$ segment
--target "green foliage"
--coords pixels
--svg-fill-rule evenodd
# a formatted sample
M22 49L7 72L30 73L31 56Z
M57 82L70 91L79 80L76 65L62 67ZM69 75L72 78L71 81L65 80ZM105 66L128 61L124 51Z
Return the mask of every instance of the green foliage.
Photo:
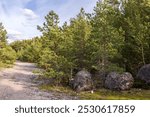
M107 73L113 71L123 72L124 71L131 72L135 76L138 70L143 64L150 63L150 31L149 29L150 25L149 20L150 22L150 5L148 0L128 0L130 1L122 0L121 1L115 0L105 0L101 1L99 0L96 5L92 14L86 14L82 7L79 13L74 19L73 17L67 25L66 21L61 27L59 24L59 17L54 11L50 11L45 17L45 21L42 26L37 26L38 30L42 33L42 36L31 40L17 41L11 44L11 47L17 52L17 56L19 60L27 61L31 62L35 62L41 67L45 69L44 75L48 78L52 78L56 79L56 83L60 84L63 82L67 83L75 74L74 73L75 70L87 69L88 71L97 70L101 73Z
M124 31L124 44L122 48L121 54L123 55L124 60L123 60L125 65L126 71L128 71L132 73L135 76L138 70L142 65L150 63L149 54L148 54L150 49L149 38L150 33L148 28L150 27L149 21L150 19L149 15L150 13L150 7L148 4L148 0L141 0L139 1L135 0L131 0L127 2L122 2L122 13L120 16L120 25Z
M0 48L2 48L6 46L6 41L7 43L6 38L7 38L6 35L7 34L6 30L5 30L3 25L2 24L1 22L0 25Z
M7 45L7 41L6 38L7 38L6 34L7 34L6 30L5 30L3 25L2 24L1 22L0 25L0 67L4 67L10 65L8 64L13 64L15 62L16 58L16 53L11 47Z
M65 56L68 50L66 50L66 48L64 44L66 44L65 38L64 38L62 30L58 25L59 21L59 18L57 14L52 11L45 17L46 21L43 25L43 27L38 26L38 29L43 33L43 37L42 35L41 39L43 49L39 59L38 64L44 68L45 68L45 72L44 75L49 78L55 78L58 85L63 79L63 82L67 81L68 82L69 77L68 73L70 72L71 66L71 62L69 61L69 57Z
M93 16L91 21L92 25L92 32L91 37L95 47L94 55L93 56L94 61L95 59L95 64L97 67L97 69L103 72L111 71L111 70L113 67L115 63L113 63L114 58L117 59L116 57L119 55L119 50L121 46L122 44L123 46L123 37L119 34L123 32L121 28L118 29L114 27L115 20L111 20L114 18L115 18L118 11L115 6L114 8L113 5L108 4L107 1L102 2L100 1L99 1L94 9L94 16ZM119 65L118 62L116 66ZM112 69L112 70L116 70L118 69ZM122 69L121 67L120 69ZM119 66L118 67L119 69Z
M3 63L9 64L13 64L15 62L16 58L16 53L11 47L8 47L0 49L0 61Z
M34 38L30 40L17 41L10 44L10 45L17 53L17 57L19 60L31 62L38 62L39 58L40 58L40 54L42 49L42 45L39 38L37 37L35 38Z
M62 72L58 69L60 69L60 65L58 59L59 59L59 55L58 57L55 52L51 51L45 49L42 53L41 57L40 58L39 65L40 65L45 68L47 73L45 73L49 76L47 77L53 77L51 78L56 77L62 74ZM56 72L55 70L56 68Z
M91 28L92 28L89 20L90 20L85 12L83 8L81 8L80 12L77 16L76 18L72 19L71 18L69 29L70 27L71 34L70 34L72 37L72 45L71 49L72 49L71 53L72 61L75 66L73 66L77 69L84 69L82 68L90 69L92 65L91 56L92 58L92 52L94 52L90 50L93 49L89 47L92 47L91 42L90 36L91 32Z

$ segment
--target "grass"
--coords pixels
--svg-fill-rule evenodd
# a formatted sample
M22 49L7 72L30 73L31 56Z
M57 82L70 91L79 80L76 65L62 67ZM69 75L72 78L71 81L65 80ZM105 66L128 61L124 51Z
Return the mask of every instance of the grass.
M80 98L83 99L91 99L100 100L98 99L107 100L149 100L150 98L150 90L138 89L132 89L128 91L113 91L105 89L100 89L96 91L93 94L85 92L81 92L80 94Z
M88 91L78 93L74 92L71 88L67 87L57 86L43 85L39 87L41 88L40 89L48 91L54 91L62 93L66 93L68 95L77 96L82 100L150 100L150 90L138 89L136 89L134 88L128 91L113 91L106 89L99 89L95 91L93 92L95 93L92 93Z
M8 64L7 64L0 62L0 69L5 68L10 68L14 65Z
M45 85L41 85L39 88L42 90L47 91L59 92L60 93L65 93L72 96L77 96L77 93L73 91L70 87L56 86Z
M31 72L38 75L42 74L42 71L40 69L36 69Z

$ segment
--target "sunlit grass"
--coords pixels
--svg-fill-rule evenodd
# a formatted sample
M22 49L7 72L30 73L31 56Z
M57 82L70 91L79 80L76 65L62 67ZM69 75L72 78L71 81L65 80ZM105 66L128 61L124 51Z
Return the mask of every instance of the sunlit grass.
M77 93L73 91L70 87L56 86L45 85L41 85L39 88L42 90L48 91L52 91L61 93L65 93L69 95L71 95L74 96L72 95L76 96L77 94Z
M80 93L81 100L82 99L96 99L111 100L133 100L131 99L136 100L143 100L150 99L150 90L146 90L142 89L143 90L139 89L132 89L128 91L113 91L105 89L100 89L96 91L92 94L85 92Z
M0 62L0 69L4 68L8 68L13 67L13 65L7 64Z
M89 91L82 92L78 93L74 92L71 88L67 87L57 86L41 85L43 86L40 86L40 89L48 91L54 91L62 93L66 93L68 95L72 95L77 96L80 98L78 99L85 100L150 100L150 90L138 89L136 89L134 88L128 91L113 91L106 89L99 89L95 91L92 93Z
M40 75L42 74L42 70L40 69L36 69L31 72L38 75Z

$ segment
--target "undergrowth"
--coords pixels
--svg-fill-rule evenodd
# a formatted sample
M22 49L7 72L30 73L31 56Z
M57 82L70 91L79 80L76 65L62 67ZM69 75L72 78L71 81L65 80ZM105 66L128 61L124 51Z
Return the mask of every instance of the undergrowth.
M86 91L78 93L77 93L70 88L71 87L55 86L46 85L42 85L41 84L40 89L47 91L54 91L62 93L66 93L66 95L78 96L80 98L78 99L87 100L149 100L150 98L150 90L140 89L136 89L134 88L128 91L113 91L106 89L98 89L92 93L90 91Z

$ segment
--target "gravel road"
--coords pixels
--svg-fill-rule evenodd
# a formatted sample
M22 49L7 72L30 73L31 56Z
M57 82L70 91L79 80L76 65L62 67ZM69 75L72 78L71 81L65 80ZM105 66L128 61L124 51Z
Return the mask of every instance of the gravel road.
M3 100L68 100L77 99L76 97L70 96L66 94L55 92L46 92L38 89L37 84L33 82L32 83L33 79L37 77L38 76L33 73L33 70L37 70L38 68L33 63L29 63L21 62L17 61L14 66L13 68L8 68L1 70L0 71L0 99Z

